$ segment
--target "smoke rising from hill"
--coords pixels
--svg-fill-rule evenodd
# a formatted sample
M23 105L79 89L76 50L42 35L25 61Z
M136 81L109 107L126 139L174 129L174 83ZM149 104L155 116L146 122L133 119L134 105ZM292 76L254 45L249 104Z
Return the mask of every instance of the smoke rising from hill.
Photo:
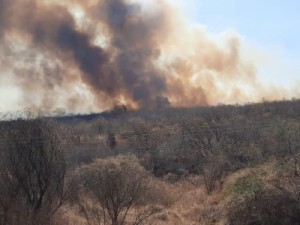
M188 24L180 15L179 11L166 1L153 0L152 7L136 1L116 0L63 1L35 0L0 0L0 80L9 86L17 87L20 93L15 103L19 106L45 111L50 111L63 108L69 111L89 111L109 108L117 104L125 104L133 108L151 106L156 99L167 97L171 104L177 106L188 106L255 101L264 98L268 99L281 98L285 94L279 90L265 88L258 80L255 65L243 57L240 35L230 31L218 37L211 36L204 28Z

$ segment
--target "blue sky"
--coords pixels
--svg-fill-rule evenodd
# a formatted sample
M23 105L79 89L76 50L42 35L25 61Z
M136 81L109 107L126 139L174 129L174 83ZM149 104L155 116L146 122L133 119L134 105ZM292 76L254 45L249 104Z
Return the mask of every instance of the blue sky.
M217 34L229 29L234 29L248 42L255 45L268 53L277 57L276 64L281 60L280 70L285 71L285 66L289 71L283 77L280 73L282 71L277 71L277 73L266 75L276 83L284 82L285 83L292 83L296 80L300 80L300 1L294 0L276 1L266 0L261 1L255 0L170 0L177 3L180 7L188 20L206 26L209 32Z
M174 0L178 2L189 20L206 25L211 32L221 32L228 28L233 28L240 32L243 35L257 42L268 45L283 45L287 48L296 53L300 51L300 2L296 0L277 1L263 0L265 1L252 0Z

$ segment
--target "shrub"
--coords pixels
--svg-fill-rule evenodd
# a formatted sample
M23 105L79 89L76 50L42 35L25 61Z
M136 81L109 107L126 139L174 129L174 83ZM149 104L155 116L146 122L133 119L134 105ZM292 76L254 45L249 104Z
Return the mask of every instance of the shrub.
M230 201L227 210L227 216L229 225L284 225L288 224L293 225L299 224L300 215L298 199L289 191L275 187L271 185L264 184L256 175L251 175L239 179L231 188L231 190L234 194L234 199Z
M140 204L147 190L147 182L148 174L139 163L136 157L132 156L118 156L105 159L98 159L94 162L88 165L82 167L78 170L80 190L77 196L77 203L82 213L91 225L94 221L103 221L104 224L108 223L112 225L116 225L123 224L130 210L136 205L135 209L139 208L141 209L136 216L136 224L142 224L143 220L148 219L151 215L159 210L151 205L148 207L144 207Z

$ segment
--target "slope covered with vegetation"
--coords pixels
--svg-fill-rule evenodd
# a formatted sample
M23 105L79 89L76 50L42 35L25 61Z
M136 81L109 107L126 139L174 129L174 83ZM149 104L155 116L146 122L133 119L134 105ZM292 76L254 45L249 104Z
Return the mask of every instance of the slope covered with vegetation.
M148 110L128 111L123 107L119 107L112 111L100 114L66 117L46 118L29 115L18 119L13 117L0 123L0 225L16 225L21 223L30 225L47 224L109 225L176 224L225 224L230 225L273 224L299 224L300 218L299 196L300 174L299 168L300 132L300 100L293 100L243 105L189 108L164 108Z

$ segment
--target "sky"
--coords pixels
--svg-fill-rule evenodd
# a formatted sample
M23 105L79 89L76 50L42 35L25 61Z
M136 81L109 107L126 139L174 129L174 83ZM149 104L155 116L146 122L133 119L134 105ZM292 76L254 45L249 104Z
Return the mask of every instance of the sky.
M289 0L283 1L275 0L266 0L262 1L256 0L172 0L180 9L187 19L193 23L205 26L209 32L216 34L221 33L229 29L234 29L242 36L246 44L251 48L261 52L262 55L268 55L269 61L264 64L260 69L261 79L265 79L265 82L280 84L291 85L300 80L300 16L299 12L300 8L300 2L296 0Z

